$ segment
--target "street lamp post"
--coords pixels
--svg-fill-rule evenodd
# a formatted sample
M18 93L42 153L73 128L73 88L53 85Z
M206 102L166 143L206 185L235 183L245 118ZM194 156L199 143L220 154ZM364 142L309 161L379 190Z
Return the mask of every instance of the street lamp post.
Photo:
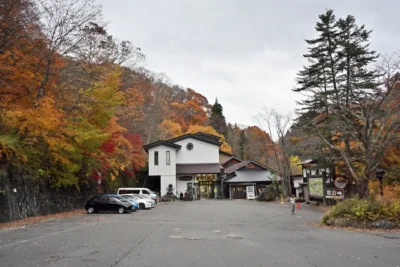
M383 189L382 180L385 174L385 171L382 169L378 169L375 171L375 175L378 180L379 180L380 184L380 186L381 196L383 196Z

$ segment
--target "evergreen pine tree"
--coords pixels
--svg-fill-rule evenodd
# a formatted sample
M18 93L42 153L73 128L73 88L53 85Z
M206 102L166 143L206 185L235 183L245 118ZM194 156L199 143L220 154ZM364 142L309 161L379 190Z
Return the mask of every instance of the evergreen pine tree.
M320 21L317 24L315 28L318 34L317 39L305 40L308 45L308 54L303 56L308 59L309 65L304 67L298 74L297 81L298 87L292 91L306 93L307 99L297 102L303 107L299 112L301 119L309 120L326 111L328 104L333 102L334 99L339 97L337 82L336 71L339 59L338 57L337 38L339 34L336 25L337 22L332 9L319 16Z
M211 115L209 119L209 126L213 127L217 132L226 136L227 132L227 128L225 118L223 114L223 109L222 105L218 102L218 99L216 99L211 109Z
M366 30L364 26L358 27L354 16L348 16L344 19L336 20L332 10L328 10L320 16L315 28L318 34L316 39L306 41L309 46L308 54L303 56L309 60L309 64L298 73L297 81L298 87L292 90L304 93L309 97L301 102L302 108L299 112L300 116L298 122L310 134L321 137L321 145L324 149L317 150L319 154L315 156L321 163L325 160L332 161L345 161L348 173L346 176L350 176L360 183L360 195L366 195L366 181L371 175L367 168L362 180L356 177L354 159L365 158L366 148L362 148L358 145L351 147L352 140L357 140L365 145L369 145L370 136L362 137L365 131L361 129L373 129L368 125L364 125L360 116L365 116L366 123L370 120L369 115L372 111L367 107L374 102L378 92L378 73L370 67L377 58L376 52L369 48L369 40L371 31Z
M239 146L239 150L240 158L243 160L247 160L246 150L248 141L248 139L244 130L241 130L240 133Z

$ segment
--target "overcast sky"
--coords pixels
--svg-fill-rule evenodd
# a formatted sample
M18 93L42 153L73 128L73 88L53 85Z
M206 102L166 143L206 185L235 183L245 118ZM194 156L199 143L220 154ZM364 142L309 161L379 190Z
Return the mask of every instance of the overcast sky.
M367 28L373 30L371 41L372 47L381 54L391 53L400 49L400 1L396 0L373 1L337 0L327 1L313 0L172 0L98 0L102 5L105 20L110 22L109 32L119 40L129 40L136 46L141 47L146 57L146 67L152 71L164 73L176 84L194 89L207 97L212 104L216 97L223 106L227 121L247 125L255 124L253 117L259 113L263 106L274 108L283 113L294 113L296 99L302 98L299 94L291 91L297 73L305 62L302 56L307 50L304 40L315 37L314 27L319 15L327 9L334 8L337 18L350 14L355 16L359 24L365 24Z

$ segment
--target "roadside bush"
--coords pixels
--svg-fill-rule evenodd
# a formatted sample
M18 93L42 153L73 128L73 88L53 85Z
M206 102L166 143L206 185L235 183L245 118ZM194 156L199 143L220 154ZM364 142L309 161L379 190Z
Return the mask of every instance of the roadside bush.
M388 185L384 186L384 195L383 199L386 201L399 201L400 203L400 184L391 184L393 185Z
M400 201L388 202L379 201L371 199L365 200L353 199L349 199L339 203L323 216L322 221L323 224L330 225L334 224L334 221L338 219L343 219L360 224L362 224L366 226L372 222L381 221L381 220L393 223L398 224L400 223Z
M256 200L259 201L275 201L278 196L279 196L279 192L277 191L275 186L271 185L269 186L268 186L257 196Z

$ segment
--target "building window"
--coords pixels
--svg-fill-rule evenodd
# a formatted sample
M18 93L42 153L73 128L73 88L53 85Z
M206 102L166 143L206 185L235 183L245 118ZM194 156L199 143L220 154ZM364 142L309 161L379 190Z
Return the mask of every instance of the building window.
M166 151L166 165L170 165L170 151Z
M186 144L188 145L186 146L188 150L192 150L194 146L193 143L190 142Z
M154 165L158 165L158 151L155 151L154 154Z

